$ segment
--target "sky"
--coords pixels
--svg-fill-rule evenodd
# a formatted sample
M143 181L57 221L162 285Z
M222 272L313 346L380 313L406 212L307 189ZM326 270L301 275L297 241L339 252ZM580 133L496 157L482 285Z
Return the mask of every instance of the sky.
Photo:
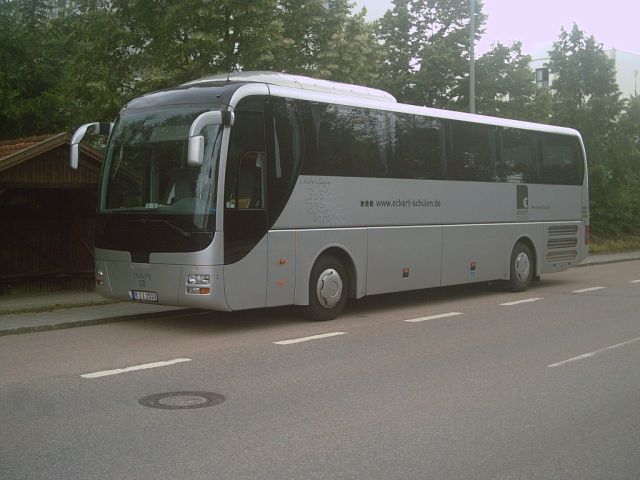
M524 52L534 57L543 56L560 34L561 26L571 29L574 22L589 35L594 35L598 42L604 44L605 49L615 48L640 55L640 0L484 0L484 11L488 16L484 36L476 46L477 55L489 50L492 44L499 42L508 44L514 41L522 41ZM367 19L372 20L378 18L391 6L391 0L356 0L356 12L364 6L367 8Z

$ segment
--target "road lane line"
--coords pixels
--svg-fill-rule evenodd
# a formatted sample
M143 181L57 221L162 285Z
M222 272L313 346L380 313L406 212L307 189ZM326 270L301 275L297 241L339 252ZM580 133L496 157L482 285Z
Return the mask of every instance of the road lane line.
M594 356L606 351L622 347L638 341L640 341L640 337L607 347L585 354L552 364L548 365L549 368L553 368L577 361L593 357Z
M640 279L635 279L637 280L632 280L628 283L640 283Z
M572 293L583 293L595 291L604 289L607 287L601 286L595 286L597 287L593 287L576 290L572 291Z
M511 302L501 303L500 306L511 306L520 304L533 302L538 301L543 299L539 297L534 297L536 298L529 298Z
M155 362L151 363L132 366L119 369L109 370L90 373L80 375L81 377L86 378L97 378L107 376L115 375L128 372L147 369L155 368L172 365L185 362L192 361L188 358L177 358L172 360Z
M288 345L320 339L336 336L343 335L348 332L331 332L329 333L322 334L292 339L273 342L274 344L283 345Z
M408 319L404 320L405 322L414 323L426 321L443 318L455 316L464 314L461 312L450 312L446 313L440 314L424 317L420 317L418 318Z

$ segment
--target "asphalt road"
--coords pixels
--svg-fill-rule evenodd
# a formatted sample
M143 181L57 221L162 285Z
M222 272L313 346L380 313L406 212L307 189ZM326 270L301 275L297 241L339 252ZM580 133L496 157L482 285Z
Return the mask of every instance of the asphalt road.
M546 276L526 293L505 293L496 286L477 285L372 297L351 304L344 316L331 322L311 323L299 319L294 308L224 314L210 312L0 338L0 479L588 479L640 479L640 281L640 261L581 268ZM225 401L207 408L160 409L143 406L137 400L152 394L195 391L222 394ZM205 398L184 394L160 400L162 406L198 406ZM146 368L123 372L116 369L142 365ZM169 360L169 365L148 365Z

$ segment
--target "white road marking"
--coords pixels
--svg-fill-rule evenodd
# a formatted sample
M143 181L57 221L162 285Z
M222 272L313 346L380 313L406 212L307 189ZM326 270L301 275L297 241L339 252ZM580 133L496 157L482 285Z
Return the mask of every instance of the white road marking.
M86 378L96 378L130 372L133 371L148 369L166 366L191 361L191 359L187 358L177 358L172 360L155 362L146 364L132 366L119 369L109 370L90 373L80 375L81 377Z
M537 297L533 298L529 298L516 301L508 302L499 304L502 306L511 306L526 303L534 302L542 299L543 298Z
M595 286L597 287L593 287L576 290L572 291L572 293L583 293L595 291L604 289L607 287L601 286Z
M274 344L283 345L288 345L293 344L320 339L336 336L343 335L348 332L331 332L329 333L316 335L305 337L299 338L280 341L273 342Z
M460 315L462 315L462 312L450 312L446 313L440 314L424 317L422 317L416 318L403 320L406 322L414 323L419 322L427 321L436 319L450 317Z
M640 341L640 337L607 347L585 354L575 357L559 362L546 366L552 368L564 365L572 362L589 358L606 351L625 346L635 342Z
M640 279L635 279L637 280L632 280L628 283L640 283Z

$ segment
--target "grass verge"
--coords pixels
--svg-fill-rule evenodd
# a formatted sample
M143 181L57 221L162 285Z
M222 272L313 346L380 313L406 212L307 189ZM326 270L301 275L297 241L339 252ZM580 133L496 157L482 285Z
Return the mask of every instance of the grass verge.
M640 250L640 234L635 235L605 236L592 234L590 237L589 250L589 254L617 253L632 250Z
M85 302L71 303L61 303L50 305L32 306L12 307L2 308L0 305L0 315L15 314L48 312L60 309L71 308L106 305L110 304L119 303L119 300L105 299L103 300L98 300Z

